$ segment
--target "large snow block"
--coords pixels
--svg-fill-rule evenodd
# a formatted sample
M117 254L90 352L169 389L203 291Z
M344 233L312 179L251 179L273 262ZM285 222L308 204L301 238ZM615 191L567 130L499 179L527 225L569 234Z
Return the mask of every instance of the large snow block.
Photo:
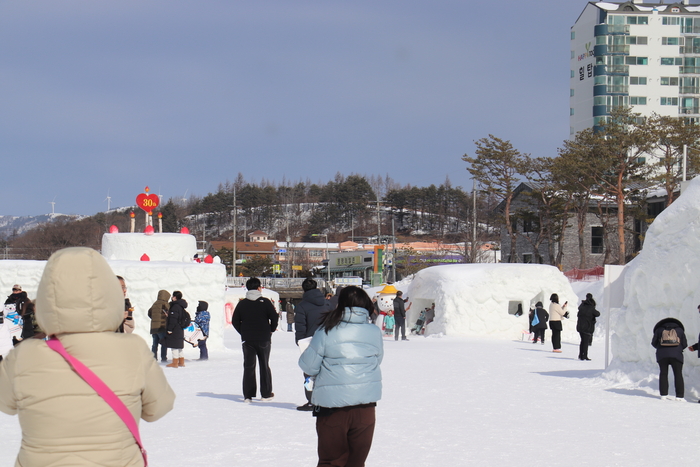
M197 251L195 236L179 233L161 233L149 235L142 233L104 233L102 240L102 255L106 258L112 260L126 260L139 261L143 254L147 254L151 261L168 261L183 262L184 260L191 261Z
M654 325L663 318L672 317L679 319L684 325L689 345L695 343L700 324L697 307L700 302L700 178L695 178L678 198L655 219L646 233L642 252L625 267L625 289L623 305L619 312L613 314L611 327L614 332L612 339L613 362L645 362L655 365L655 349L650 345ZM685 365L699 365L697 354L686 352Z
M210 334L207 345L210 350L223 349L223 332L225 325L224 301L226 273L224 264L176 263L164 261L157 262L123 261L108 261L113 271L125 279L130 300L134 308L135 332L144 337L150 345L150 319L147 312L157 298L158 290L165 289L171 294L176 290L182 291L183 299L189 304L187 310L194 321L198 301L206 301L211 316L210 327ZM186 344L185 349L192 348Z
M143 337L150 347L152 340L150 333L150 320L148 310L156 299L158 291L163 289L171 293L179 289L188 303L188 312L194 320L198 300L208 301L211 318L208 348L214 350L224 348L223 339L223 332L225 325L224 300L226 277L225 266L221 264L209 264L172 262L112 261L107 260L115 274L125 278L129 298L134 308L135 332ZM11 295L12 284L20 284L31 300L36 299L37 288L47 261L3 260L0 263L0 294ZM185 349L188 357L195 356L199 351L186 345Z
M558 293L561 304L568 301L571 319L563 321L562 339L579 341L575 332L577 297L566 277L556 267L545 265L523 264L460 264L454 265L436 266L424 269L417 273L404 296L408 296L411 307L407 314L408 326L413 326L422 310L435 304L435 320L426 329L426 334L442 333L453 336L493 336L511 339L519 339L523 331L529 328L528 311L537 301L541 301L547 310L549 306L551 293ZM523 315L518 317L513 314L518 302L522 305ZM549 330L545 339L551 338Z

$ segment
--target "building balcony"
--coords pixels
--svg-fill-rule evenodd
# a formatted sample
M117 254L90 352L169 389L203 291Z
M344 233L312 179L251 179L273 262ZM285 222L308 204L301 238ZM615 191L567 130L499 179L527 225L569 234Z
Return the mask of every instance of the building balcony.
M682 94L700 94L700 86L681 86L679 89L679 93Z
M686 107L682 106L680 109L680 113L682 114L689 115L700 114L700 107L696 106L692 107Z
M681 46L680 49L680 53L683 54L700 54L700 47L694 46Z
M681 33L684 34L700 34L700 26L681 26Z
M594 72L595 76L606 75L629 75L629 65L595 65Z
M599 24L594 27L594 36L616 35L629 34L629 25L617 25Z
M679 68L680 74L700 74L700 67L699 67L680 66Z

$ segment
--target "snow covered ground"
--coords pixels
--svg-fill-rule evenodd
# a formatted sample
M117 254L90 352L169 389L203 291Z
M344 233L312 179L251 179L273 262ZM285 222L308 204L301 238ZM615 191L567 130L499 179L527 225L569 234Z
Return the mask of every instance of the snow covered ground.
M367 466L500 466L523 465L556 466L661 466L670 459L676 465L696 463L700 453L694 424L700 413L700 404L689 394L687 403L658 400L655 374L648 374L650 385L624 384L601 377L603 366L603 342L597 338L590 352L591 362L577 361L578 342L563 342L563 354L552 354L550 345L533 344L526 341L468 337L411 337L409 342L385 341L385 358L382 364L384 395L377 408L377 428ZM307 412L297 412L294 407L304 401L301 373L297 367L298 351L289 332L275 332L271 360L275 397L274 402L243 404L241 393L242 359L238 335L230 327L225 331L226 350L215 351L208 362L189 361L197 356L193 349L186 349L187 368L178 369L163 368L178 396L174 410L159 422L140 424L152 466L310 466L316 463L314 418ZM0 454L0 465L13 465L21 437L17 418L0 414L0 428L5 442Z

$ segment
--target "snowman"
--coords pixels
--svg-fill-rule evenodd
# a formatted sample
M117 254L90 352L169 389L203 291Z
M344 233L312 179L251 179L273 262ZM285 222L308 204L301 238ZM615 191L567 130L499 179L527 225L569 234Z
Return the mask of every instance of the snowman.
M378 292L377 299L377 303L379 310L379 315L376 322L377 326L383 329L383 320L388 311L393 310L393 301L396 297L398 290L392 285L384 285L383 289Z

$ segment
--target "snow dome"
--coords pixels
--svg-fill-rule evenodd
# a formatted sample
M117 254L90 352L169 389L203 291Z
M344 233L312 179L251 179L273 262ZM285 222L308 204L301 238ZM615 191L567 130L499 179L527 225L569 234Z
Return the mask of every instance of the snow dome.
M578 338L575 329L575 317L578 299L567 279L556 267L546 265L524 264L457 264L426 268L418 272L404 294L411 306L407 313L408 325L415 323L421 311L435 303L435 319L426 329L426 334L493 336L512 339L520 337L523 330L529 330L528 311L537 301L541 301L547 310L550 304L549 298L553 292L558 294L562 305L568 301L572 319L563 321L562 339ZM524 313L519 317L515 315L519 303ZM548 330L547 339L551 336Z
M623 307L612 316L611 328L614 332L612 339L613 363L636 362L646 362L655 366L655 350L650 344L654 325L663 318L672 317L679 319L684 325L689 345L697 342L700 320L697 309L700 299L700 177L691 182L678 199L656 217L646 234L643 249L638 256L625 267L625 289ZM697 354L686 352L685 364L698 365Z

